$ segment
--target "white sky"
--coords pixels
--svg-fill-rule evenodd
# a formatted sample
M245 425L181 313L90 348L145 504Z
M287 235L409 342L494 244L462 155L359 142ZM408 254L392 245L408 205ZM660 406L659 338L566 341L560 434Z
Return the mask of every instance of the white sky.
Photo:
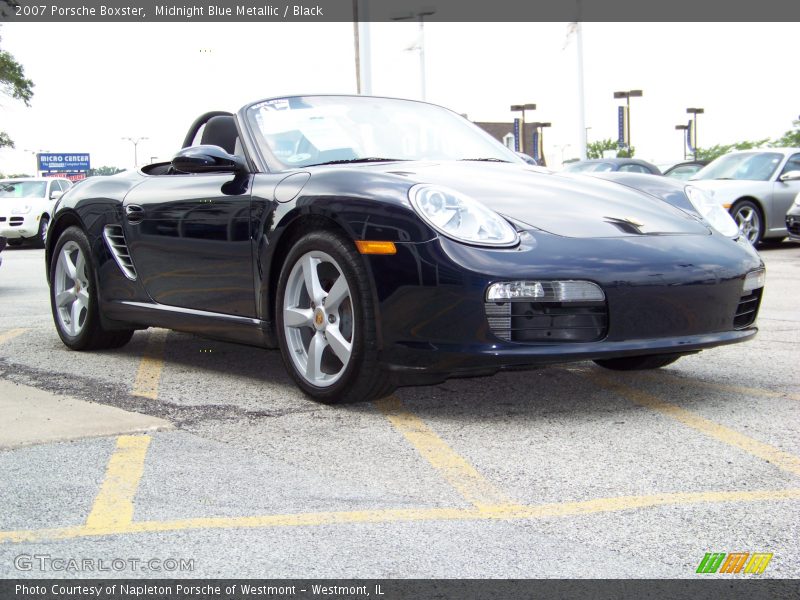
M36 85L31 108L5 97L0 98L0 127L16 141L16 150L0 149L0 172L32 172L36 163L32 151L90 153L93 166L133 166L133 145L122 137L149 137L139 144L139 162L171 157L179 148L189 123L206 110L235 110L247 102L269 96L304 92L355 93L353 24L349 23L220 23L185 23L4 24L0 29L0 47L12 53ZM585 23L584 30L586 119L590 140L617 137L616 90L643 89L644 97L631 99L631 135L638 157L662 163L681 159L681 134L673 126L687 121L686 106L705 107L698 119L700 146L783 135L800 113L800 90L793 59L800 34L800 24ZM480 121L511 121L510 104L534 102L539 108L526 119L553 122L545 132L545 151L551 167L577 154L578 141L575 42L565 48L567 23L427 23L425 29L428 99ZM419 54L406 50L418 40L416 23L372 23L373 94L419 98Z

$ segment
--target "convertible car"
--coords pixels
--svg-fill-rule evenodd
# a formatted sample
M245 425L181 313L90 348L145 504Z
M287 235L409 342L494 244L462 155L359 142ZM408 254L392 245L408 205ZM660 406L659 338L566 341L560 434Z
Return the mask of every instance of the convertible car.
M268 348L279 347L286 368L303 392L324 403L363 401L387 395L397 386L434 384L450 377L466 377L569 361L590 360L610 369L653 369L706 348L752 339L765 277L763 262L719 204L699 189L663 178L629 174L619 181L550 172L530 165L458 114L432 104L388 98L323 95L273 98L248 104L234 114L216 111L202 115L191 126L174 160L109 177L92 178L63 194L54 213L45 250L54 322L59 336L70 349L85 350L123 346L136 329L157 326Z

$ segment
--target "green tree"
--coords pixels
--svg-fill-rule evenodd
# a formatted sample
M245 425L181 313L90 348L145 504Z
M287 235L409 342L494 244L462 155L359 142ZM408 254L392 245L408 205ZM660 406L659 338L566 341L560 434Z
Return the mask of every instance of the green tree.
M779 147L800 147L800 126L798 126L793 130L786 131L782 137L775 141L775 145Z
M697 148L696 156L698 160L703 160L710 161L733 150L747 150L762 147L769 145L774 145L768 137L757 141L742 141L731 144L717 145L707 148Z
M108 166L102 166L102 167L90 169L87 176L107 176L116 174L124 171L124 169L120 169L116 167Z
M17 100L21 100L26 106L30 106L30 102L32 98L34 83L25 76L23 67L18 63L10 53L0 49L0 92L5 95ZM14 141L4 132L0 132L0 148L5 147L14 147Z
M620 149L616 140L608 139L587 143L587 158L592 159L598 159L603 158L603 152L606 151L612 150L616 152L616 156L620 158L631 158L635 153L635 147Z

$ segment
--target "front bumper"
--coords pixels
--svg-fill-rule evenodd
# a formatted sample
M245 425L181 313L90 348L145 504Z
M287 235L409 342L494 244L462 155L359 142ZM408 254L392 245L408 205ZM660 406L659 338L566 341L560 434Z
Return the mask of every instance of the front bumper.
M800 206L794 205L789 211L786 216L786 227L790 238L796 240L800 241Z
M705 236L644 236L636 238L565 238L541 232L523 236L521 247L511 250L492 250L470 247L443 238L422 244L398 244L398 255L368 257L375 282L380 317L381 361L403 381L430 383L447 377L489 373L506 368L521 368L563 362L652 354L684 354L752 338L758 332L752 321L736 321L744 303L743 282L747 273L764 265L750 244L740 244L716 234ZM485 293L491 283L512 280L590 280L605 291L607 324L598 341L515 341L497 336L488 320Z
M28 214L24 215L2 214L0 217L0 236L10 239L30 238L38 235L40 222L39 224L40 215L36 215Z

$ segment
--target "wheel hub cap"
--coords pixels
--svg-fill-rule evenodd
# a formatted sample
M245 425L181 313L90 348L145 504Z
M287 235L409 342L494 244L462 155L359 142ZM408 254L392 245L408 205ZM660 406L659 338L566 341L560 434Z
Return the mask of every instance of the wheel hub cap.
M324 331L327 320L325 314L324 310L321 308L317 308L314 313L314 324L315 328L319 331Z

